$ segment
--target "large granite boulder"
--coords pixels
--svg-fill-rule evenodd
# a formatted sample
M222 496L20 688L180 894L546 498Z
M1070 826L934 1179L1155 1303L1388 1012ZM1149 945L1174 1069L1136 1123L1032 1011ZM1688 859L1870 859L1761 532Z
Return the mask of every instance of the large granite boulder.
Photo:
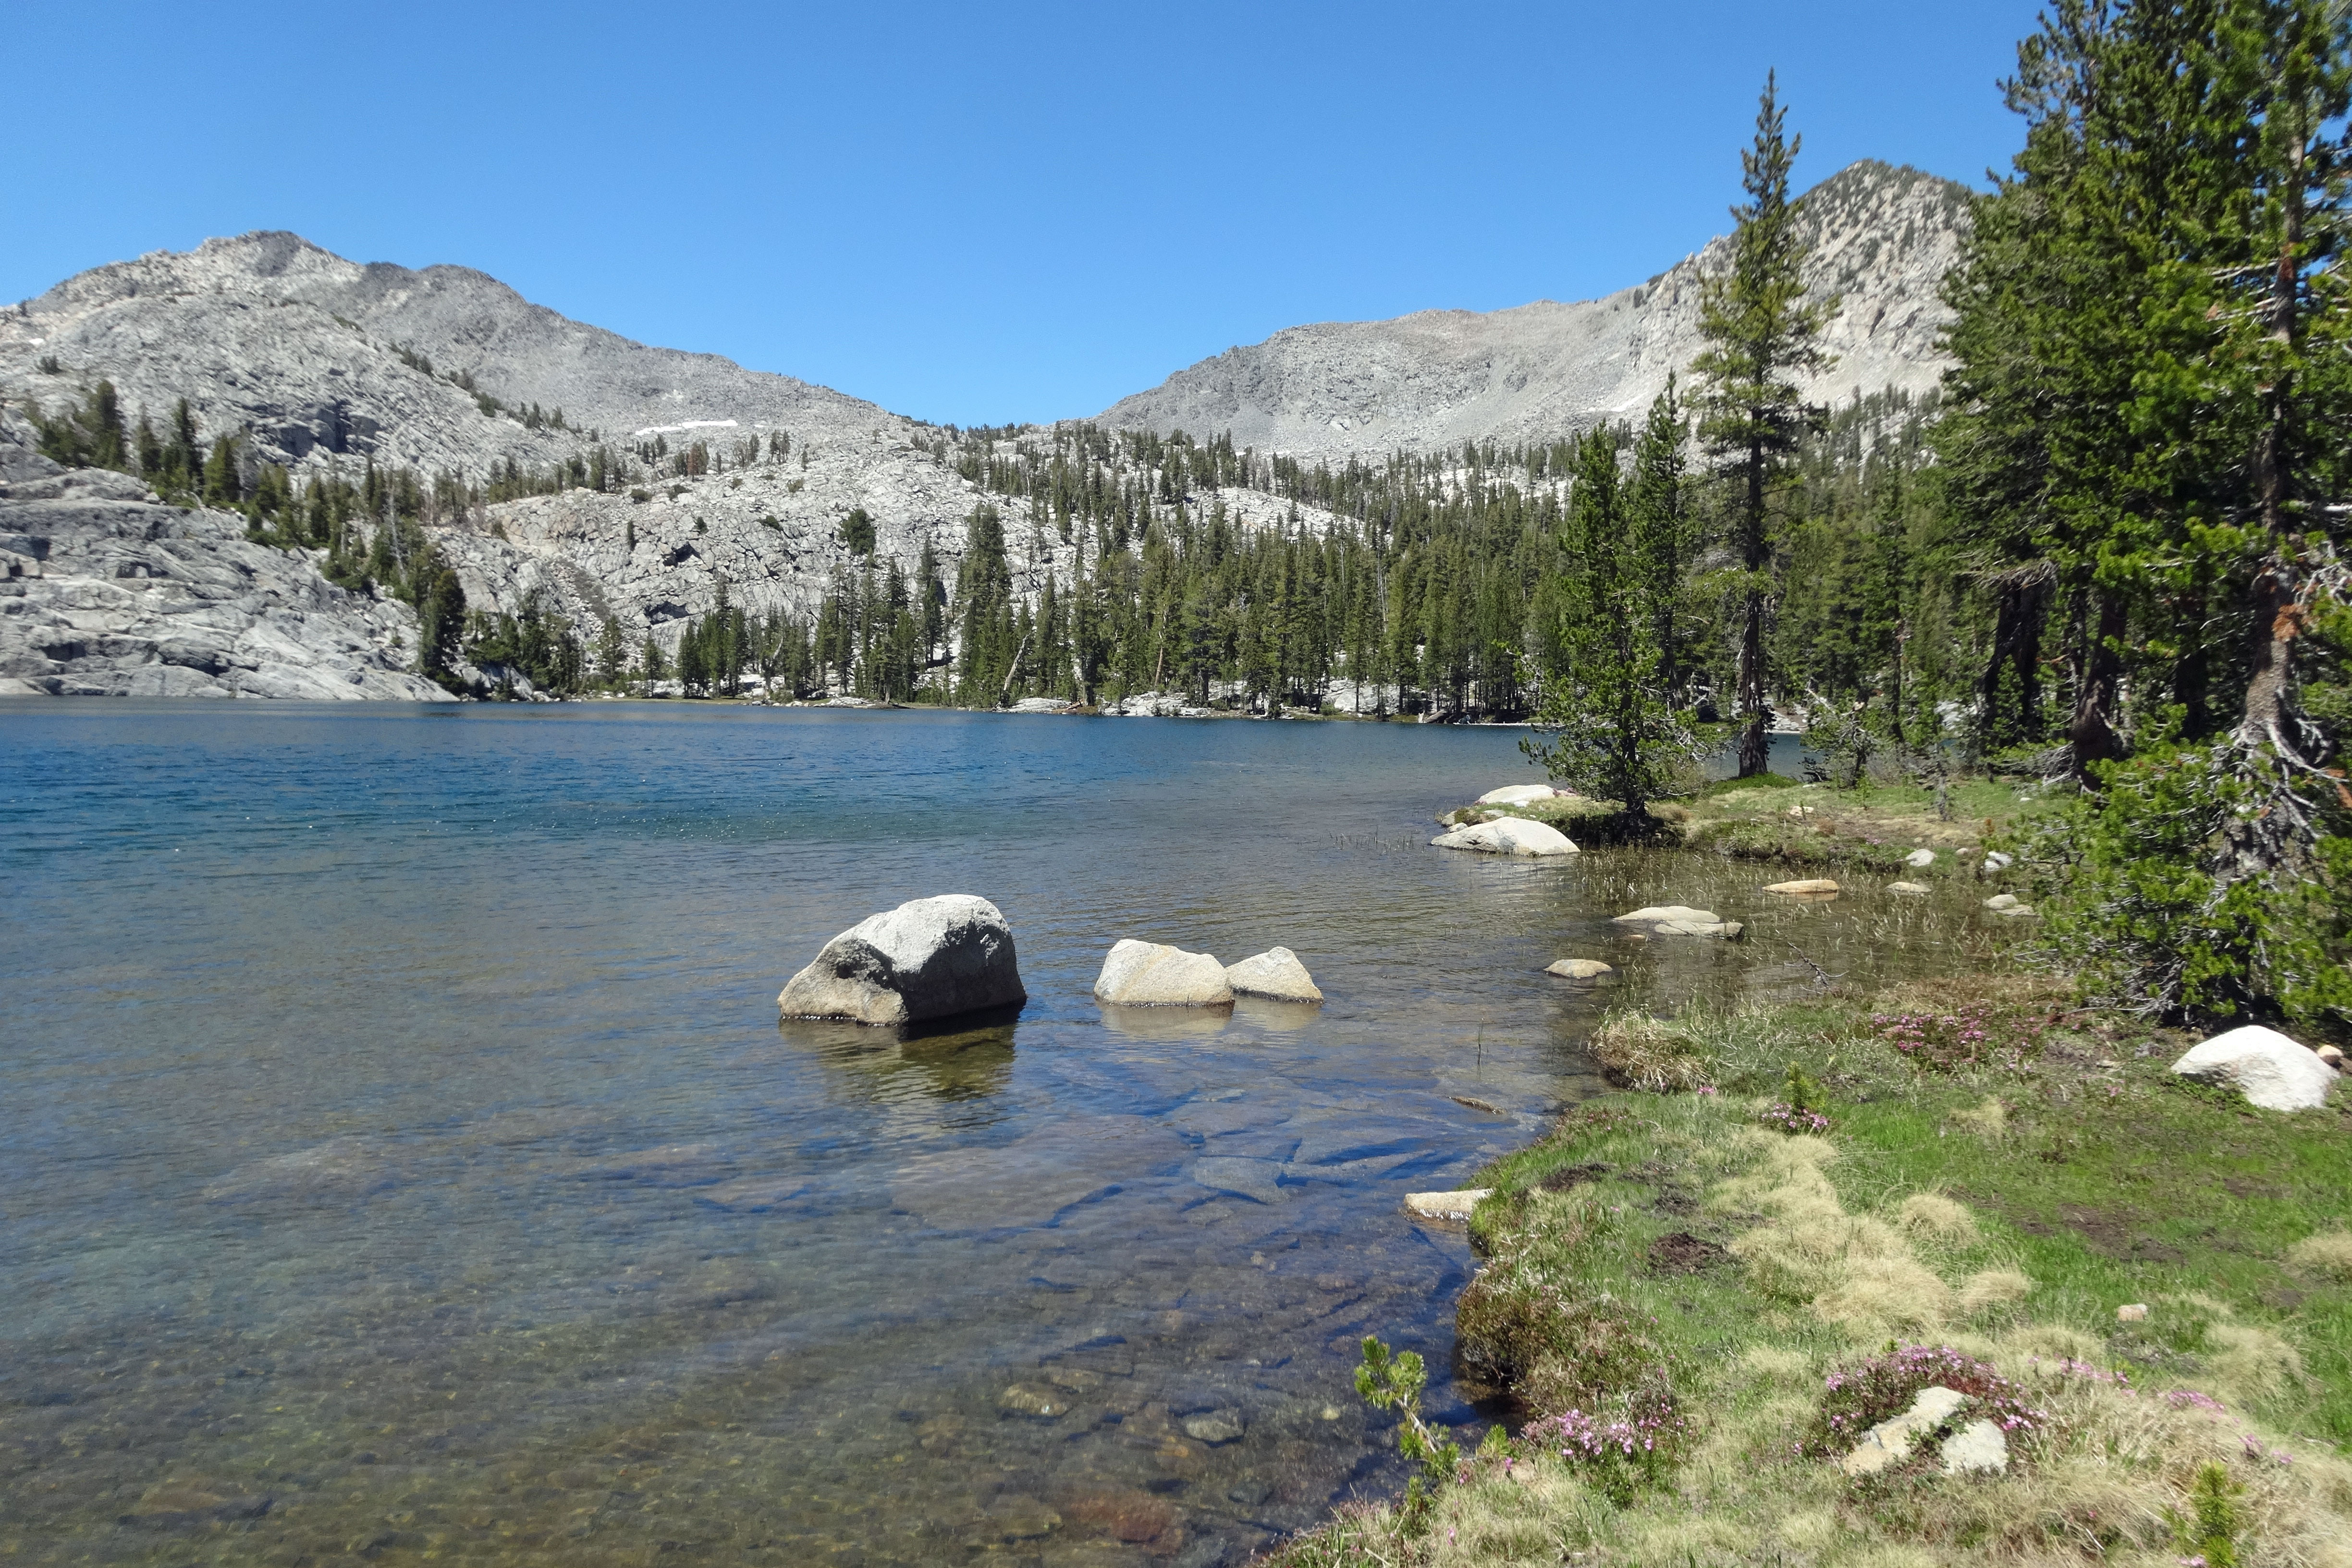
M1133 1006L1209 1006L1231 1005L1234 996L1224 968L1211 955L1191 952L1168 945L1122 938L1108 952L1093 990L1097 1000L1107 1004Z
M1325 998L1301 961L1288 948L1278 946L1226 967L1223 976L1235 995L1247 995L1285 1002L1319 1004Z
M1001 911L987 900L969 895L946 895L912 900L890 911L876 914L830 941L813 962L792 978L778 997L781 1014L787 1017L841 1019L878 1026L905 1024L1025 1002L1012 934Z
M2175 1062L2171 1070L2179 1076L2235 1087L2256 1107L2288 1111L2323 1107L2337 1074L2314 1052L2284 1034L2260 1026L2247 1026L2227 1031L2193 1047Z
M1515 856L1541 857L1578 854L1578 847L1557 829L1546 824L1517 818L1504 817L1449 832L1431 840L1434 847Z

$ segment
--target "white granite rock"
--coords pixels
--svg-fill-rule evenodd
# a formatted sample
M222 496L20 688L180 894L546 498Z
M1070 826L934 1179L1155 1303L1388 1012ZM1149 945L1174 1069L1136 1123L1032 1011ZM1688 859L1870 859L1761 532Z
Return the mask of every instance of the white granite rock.
M1552 799L1559 793L1550 784L1529 784L1505 785L1489 791L1478 797L1475 804L1525 805Z
M2337 1074L2315 1053L2283 1033L2260 1026L2245 1026L2221 1034L2195 1046L2174 1063L2171 1070L2179 1076L2236 1087L2252 1105L2287 1112L2324 1106Z
M1109 951L1095 984L1094 996L1102 1003L1133 1006L1203 1006L1230 1005L1234 997L1223 966L1212 956L1161 944L1123 938Z
M1562 958L1547 966L1545 973L1572 980L1589 980L1613 973L1612 965L1597 960L1576 958Z
M1001 911L987 900L966 894L919 899L868 919L830 941L813 962L793 977L778 996L780 1013L786 1017L836 1018L873 1025L898 1025L1025 1002L1013 936Z
M1826 879L1809 879L1785 881L1766 886L1763 891L1784 896L1814 897L1833 896L1839 892L1840 887L1836 880Z
M1901 897L1919 897L1931 895L1932 889L1927 885L1910 881L1896 881L1887 885L1886 891Z
M2004 1433L1995 1422L1980 1418L1968 1424L1941 1445L1940 1453L1947 1474L1978 1473L1999 1473L2006 1470L2009 1450Z
M1745 929L1740 921L1725 921L1714 912L1685 906L1650 906L1612 918L1615 923L1642 929L1654 935L1667 936L1676 935L1703 936L1737 940Z
M1224 968L1226 984L1236 995L1248 995L1286 1002L1319 1003L1325 998L1303 963L1290 949L1278 946Z
M1492 1189L1480 1188L1408 1194L1403 1201L1408 1211L1423 1217L1447 1219L1466 1220L1477 1203L1490 1195Z
M1915 869L1923 869L1936 863L1937 854L1933 849L1922 847L1915 849L1905 857L1905 865Z
M1565 856L1578 853L1578 847L1560 832L1548 825L1524 819L1505 817L1485 822L1442 835L1430 841L1434 847L1513 856L1541 857Z
M1945 1386L1931 1385L1918 1391L1909 1409L1866 1430L1855 1448L1839 1460L1839 1466L1850 1478L1872 1475L1911 1456L1919 1437L1935 1430L1967 1404L1967 1395Z

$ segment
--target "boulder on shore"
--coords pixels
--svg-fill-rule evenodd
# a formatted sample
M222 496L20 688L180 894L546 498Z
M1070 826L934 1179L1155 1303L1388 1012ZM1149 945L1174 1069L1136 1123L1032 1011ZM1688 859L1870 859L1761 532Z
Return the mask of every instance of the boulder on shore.
M1579 847L1557 829L1546 824L1520 818L1502 817L1441 835L1431 841L1434 847L1515 856L1547 857L1577 854Z
M1517 784L1500 787L1487 792L1477 798L1477 805L1526 805L1552 799L1561 793L1549 784Z
M1303 963L1288 948L1278 946L1224 968L1226 984L1236 995L1248 995L1283 1002L1320 1004L1325 998Z
M778 997L780 1012L785 1017L843 1019L877 1026L898 1025L1025 1003L1013 936L1002 912L986 899L967 895L945 895L909 901L890 911L876 914L831 940L811 963L792 977Z
M1169 945L1122 938L1108 952L1093 990L1097 1000L1108 1004L1134 1006L1207 1006L1230 1005L1234 998L1223 966L1211 955L1192 952Z
M1745 929L1741 922L1722 921L1715 912L1685 906L1651 906L1614 917L1614 923L1639 928L1658 936L1684 935L1714 937L1737 941Z
M1598 960L1576 958L1562 958L1547 966L1545 973L1572 980L1588 980L1613 973L1612 966Z
M2261 1026L2246 1026L2221 1034L2191 1048L2173 1064L2172 1072L2182 1077L2234 1087L2256 1107L2288 1111L2323 1107L2337 1074L2313 1051L2282 1033Z

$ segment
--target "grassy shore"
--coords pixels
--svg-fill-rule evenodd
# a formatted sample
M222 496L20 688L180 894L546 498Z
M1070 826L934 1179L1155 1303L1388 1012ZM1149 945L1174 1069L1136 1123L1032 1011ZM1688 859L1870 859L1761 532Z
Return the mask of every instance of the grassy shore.
M1498 1162L1475 1180L1495 1189L1471 1221L1485 1262L1458 1310L1460 1372L1509 1394L1539 1435L1490 1438L1414 1518L1400 1504L1352 1510L1276 1555L1288 1568L1342 1563L2347 1563L2352 1553L2352 1123L2344 1109L2280 1114L2172 1079L2168 1067L2189 1040L2124 1016L2070 1011L2057 991L2018 977L1985 976L1668 1019L1612 1014L1593 1044L1614 1080L1648 1085L1576 1107L1539 1143ZM1863 1426L1903 1411L1928 1381L1975 1395L1944 1430L2004 1410L2015 1424L2001 1474L1946 1475L1936 1438L1880 1476L1850 1480L1833 1461Z

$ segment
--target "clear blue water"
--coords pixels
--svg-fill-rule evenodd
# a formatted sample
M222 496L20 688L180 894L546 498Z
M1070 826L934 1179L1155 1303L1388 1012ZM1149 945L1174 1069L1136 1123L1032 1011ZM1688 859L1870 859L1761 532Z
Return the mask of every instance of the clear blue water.
M1592 855L1540 867L1428 849L1432 815L1494 784L1534 779L1511 731L614 705L528 709L36 703L0 708L0 942L8 994L0 1085L0 1555L20 1563L613 1562L1185 1563L1224 1563L1393 1476L1349 1381L1365 1331L1428 1353L1441 1416L1475 1419L1445 1377L1453 1298L1471 1265L1461 1234L1400 1213L1403 1191L1448 1186L1596 1085L1578 1045L1603 1001L1538 973L1563 952L1606 952L1626 971L1615 1000L1736 983L1761 949L1611 943L1618 900L1694 901L1690 858ZM777 1024L775 991L832 933L908 897L980 892L1009 915L1032 1001L1013 1026L903 1042L852 1027ZM1299 952L1330 999L1323 1008L1109 1016L1089 996L1104 951L1129 935L1238 958L1278 943ZM1753 914L1755 875L1708 873L1716 908Z

